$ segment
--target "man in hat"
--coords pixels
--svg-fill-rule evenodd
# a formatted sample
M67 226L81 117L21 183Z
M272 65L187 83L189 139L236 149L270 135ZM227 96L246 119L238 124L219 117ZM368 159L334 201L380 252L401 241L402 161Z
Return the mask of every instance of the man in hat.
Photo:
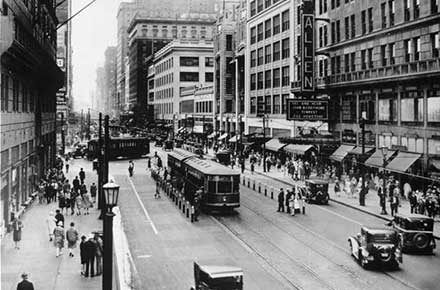
M85 277L89 277L89 273L91 277L94 277L94 265L96 253L96 245L94 239L94 235L90 234L87 239L87 240L84 245L84 247L86 262Z
M22 281L17 284L17 290L34 290L33 283L32 284L29 280L28 282L28 274L26 273L22 273L21 277L22 279Z

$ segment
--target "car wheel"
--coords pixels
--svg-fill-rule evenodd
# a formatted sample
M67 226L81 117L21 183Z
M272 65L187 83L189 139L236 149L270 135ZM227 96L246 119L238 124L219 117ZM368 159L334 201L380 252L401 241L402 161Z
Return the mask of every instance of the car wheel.
M428 236L427 235L422 233L419 233L415 235L413 239L413 242L415 246L418 250L422 250L427 248L429 244L430 240Z
M359 253L359 261L362 268L366 269L368 265L362 254L363 253Z

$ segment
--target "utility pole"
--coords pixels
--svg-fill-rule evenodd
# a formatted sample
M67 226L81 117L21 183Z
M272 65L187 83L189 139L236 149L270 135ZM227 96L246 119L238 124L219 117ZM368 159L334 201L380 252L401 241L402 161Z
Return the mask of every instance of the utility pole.
M109 165L109 152L110 148L109 147L110 143L109 128L109 115L105 115L104 120L104 144L103 149L102 176L101 181L102 179L102 185L108 183ZM106 208L103 191L102 193L101 208L100 220L101 219L103 219L106 212Z
M363 115L360 120L360 124L362 140L362 150L361 159L359 163L361 168L361 173L362 179L361 190L359 196L359 202L360 206L365 206L365 189L366 191L365 184L365 167L362 163L364 159L365 155L365 119ZM362 114L364 113L363 111Z
M266 116L264 113L263 118L263 172L266 172Z
M80 125L80 139L82 142L83 136L84 124L84 120L83 109L81 109L81 115L80 120L81 118Z
M90 140L91 136L90 125L91 127L91 121L90 108L88 108L87 123L87 139Z
M98 136L98 188L98 209L102 210L103 206L103 200L104 196L103 195L103 191L102 187L104 183L102 182L103 174L103 162L104 164L103 156L104 150L103 146L102 129L102 114L100 111L99 115Z

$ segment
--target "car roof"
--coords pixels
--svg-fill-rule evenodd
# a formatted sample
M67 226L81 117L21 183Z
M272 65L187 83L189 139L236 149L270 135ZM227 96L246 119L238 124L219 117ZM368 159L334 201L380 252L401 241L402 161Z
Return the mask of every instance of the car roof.
M393 234L397 232L394 229L382 227L380 226L363 226L362 229L367 232L374 235L377 234Z
M204 272L208 274L212 279L229 277L234 276L243 276L243 271L241 268L232 266L226 266L206 265L199 265L200 269Z
M404 218L410 220L425 220L430 219L428 220L433 220L432 218L425 215L412 213L404 214L406 213L399 213L394 216Z

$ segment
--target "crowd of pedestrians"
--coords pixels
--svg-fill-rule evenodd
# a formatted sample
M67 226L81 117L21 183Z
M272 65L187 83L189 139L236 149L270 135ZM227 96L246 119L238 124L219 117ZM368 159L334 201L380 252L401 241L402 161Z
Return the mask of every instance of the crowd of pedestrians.
M290 215L295 216L296 213L300 213L301 212L301 208L303 208L303 213L304 211L304 199L301 194L296 188L288 189L287 188L286 193L283 188L280 188L277 198L278 203L278 207L277 212L285 212Z

